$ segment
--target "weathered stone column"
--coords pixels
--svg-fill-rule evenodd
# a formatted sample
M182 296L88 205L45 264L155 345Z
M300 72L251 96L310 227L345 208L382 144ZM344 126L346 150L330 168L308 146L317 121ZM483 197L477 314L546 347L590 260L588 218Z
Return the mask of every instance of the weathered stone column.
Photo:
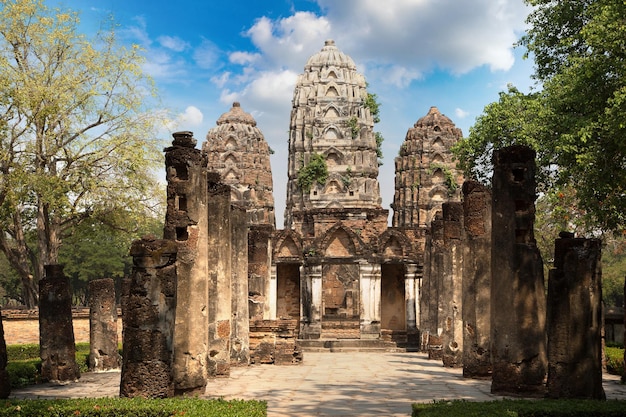
M302 279L301 282L301 316L300 339L319 339L321 335L321 319L322 297L322 265L307 265L302 267L301 274Z
M174 396L173 367L174 327L176 310L176 260L177 246L175 242L147 237L133 242L130 253L133 258L133 272L125 290L123 310L123 359L120 389L120 396L127 397L164 398Z
M548 367L547 390L548 396L554 398L577 398L606 399L602 384L602 346L601 339L602 319L601 268L600 264L601 252L601 243L599 239L566 238L555 240L555 254L554 267L549 273L547 319L548 341Z
M417 320L419 330L421 334L420 341L420 351L427 351L427 341L429 336L432 331L431 321L430 298L432 297L430 285L431 279L432 239L429 230L426 234L424 246L424 257L423 276L419 283L419 290L420 296L418 302L418 310L419 312Z
M270 266L270 274L268 284L268 301L266 305L269 309L269 315L265 314L268 318L269 316L269 320L277 320L277 298L278 294L277 283L277 267L275 263Z
M462 288L463 262L462 249L463 207L461 202L447 202L442 205L443 216L444 242L443 255L444 259L442 275L442 283L440 295L441 311L443 315L440 319L440 324L443 329L442 336L443 351L442 358L444 366L453 367L461 367L463 356Z
M250 326L248 306L248 270L247 266L248 252L248 228L247 224L248 218L245 207L233 205L232 210L231 224L232 230L232 317L231 340L231 350L230 354L231 364L237 366L247 366L250 361L250 349L249 338Z
M230 346L232 306L231 286L232 274L232 246L230 186L223 184L218 173L208 173L208 249L209 305L209 334L209 376L230 376Z
M7 348L4 334L4 330L2 320L2 314L0 308L0 399L6 399L9 397L11 390L11 386L9 376L7 369L8 358L7 357Z
M207 383L208 371L207 359L208 321L207 315L208 299L207 259L208 247L208 237L206 167L206 156L199 150L195 148L197 142L192 132L174 132L172 146L165 149L165 157L167 188L167 209L163 237L177 243L177 285L176 322L174 332L174 351L173 374L176 394L203 394Z
M118 350L118 334L117 311L114 280L110 278L92 280L89 283L89 298L88 303L90 307L90 342L89 369L93 371L103 371L111 369L119 369L121 364L121 359Z
M380 264L371 264L366 261L361 261L359 265L361 300L360 339L379 339L381 332L381 268Z
M499 394L511 393L542 395L545 389L544 380L547 364L545 322L546 306L542 259L535 241L533 231L535 215L535 152L526 146L514 146L494 151L493 157L494 169L492 184L492 222L491 339L493 367L491 392Z
M75 341L72 322L71 295L69 280L64 274L62 265L45 265L45 277L39 282L39 298L40 354L42 362L41 369L41 376L44 381L72 381L80 378L80 372L75 359Z
M419 293L419 289L417 273L418 267L416 264L405 264L405 295L407 343L409 347L414 347L419 346L419 331L417 327L418 319Z
M466 181L462 186L464 217L463 260L464 264L463 275L463 326L464 330L463 369L463 376L471 378L479 378L491 376L490 341L491 245L491 193L488 188L475 181Z
M248 239L248 280L249 302L249 315L251 320L266 320L271 319L272 306L271 293L271 235L274 227L270 225L252 225L249 230ZM276 310L274 306L274 319Z

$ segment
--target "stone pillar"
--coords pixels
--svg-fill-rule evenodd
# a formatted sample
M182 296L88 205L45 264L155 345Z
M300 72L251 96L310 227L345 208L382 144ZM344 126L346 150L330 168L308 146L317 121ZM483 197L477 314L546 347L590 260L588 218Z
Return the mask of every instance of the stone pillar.
M463 311L463 376L471 378L483 378L491 375L490 343L490 317L491 255L491 192L486 186L474 181L466 181L462 188L463 195L464 225L463 252L463 297L462 301Z
M361 300L360 339L379 339L381 332L381 268L380 264L371 264L363 260L359 265Z
M300 339L319 339L321 335L322 284L322 265L305 265L301 271L301 314Z
M90 307L90 342L89 369L92 371L103 371L113 369L119 369L121 359L118 350L118 334L117 311L114 280L110 278L92 280L89 283L89 298L88 303Z
M491 392L497 394L533 394L542 395L545 389L544 382L547 364L545 322L546 306L542 259L533 234L535 211L535 152L526 146L514 146L494 151L493 157L494 169L492 184L492 251L491 268L492 272L491 289L491 340L493 368Z
M248 219L245 207L233 205L232 210L231 224L232 230L232 305L231 349L230 356L232 366L247 366L250 361L250 351L249 336L250 326L248 306L248 269L247 265L248 253L248 230L247 221Z
M268 307L266 316L270 320L276 320L277 318L277 280L277 268L275 264L272 264L270 268L270 273L267 290L268 290L268 299L266 305Z
M177 246L175 242L148 237L133 242L130 253L133 258L133 271L124 291L123 316L123 358L120 389L120 396L125 397L165 398L174 396L173 365L174 328L176 309L176 260Z
M440 319L441 326L443 327L442 338L443 349L442 358L444 366L453 367L461 367L463 356L462 288L463 262L462 250L463 206L461 202L447 202L442 204L444 235L444 248L443 252L444 260L443 280L441 288L440 299L443 315Z
M602 319L601 268L600 264L601 252L601 240L564 237L555 241L555 254L554 267L549 273L547 319L548 341L548 364L547 395L553 398L573 398L602 399L606 398L602 385L602 346L601 339Z
M411 347L415 347L419 346L419 331L417 327L419 308L419 290L417 273L418 267L416 264L405 264L405 294L406 316L407 346Z
M7 348L5 339L3 326L1 308L0 310L0 399L6 399L9 397L11 390L11 386L9 376L7 369L8 358L7 357Z
M208 173L208 249L209 305L208 313L209 369L209 376L230 376L230 346L232 306L231 286L232 274L231 264L232 258L231 209L231 191L230 186L221 183L219 173Z
M249 315L251 320L270 320L272 311L270 295L271 291L271 235L274 229L272 225L252 225L249 230L248 239L248 280L249 302ZM276 310L274 306L274 319Z
M167 188L167 209L164 230L164 238L177 242L177 286L176 321L174 333L174 351L173 374L176 394L204 394L208 374L207 359L208 321L207 317L208 295L207 265L208 241L206 166L206 158L201 151L195 148L197 141L193 137L192 132L178 132L173 134L174 139L171 147L165 148L165 156Z
M73 381L80 378L80 372L75 359L75 341L72 322L71 295L69 279L63 274L63 265L45 265L45 277L39 282L39 298L40 302L39 311L41 369L41 376L44 381Z

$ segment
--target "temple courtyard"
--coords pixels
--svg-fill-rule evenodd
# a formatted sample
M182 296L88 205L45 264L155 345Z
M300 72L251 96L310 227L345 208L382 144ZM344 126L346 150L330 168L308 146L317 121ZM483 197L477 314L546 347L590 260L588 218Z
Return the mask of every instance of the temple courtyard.
M491 380L464 379L460 368L444 368L439 361L429 361L425 353L317 352L306 352L303 363L297 366L256 365L232 368L230 378L217 378L209 380L205 396L211 398L265 400L268 404L268 416L410 416L412 403L446 399L450 400L489 401L504 398L490 393ZM63 384L40 384L12 391L11 398L51 398L112 397L119 395L120 371L98 373L84 373L78 382ZM619 376L604 374L603 385L608 400L617 399L626 401L626 385L620 384Z

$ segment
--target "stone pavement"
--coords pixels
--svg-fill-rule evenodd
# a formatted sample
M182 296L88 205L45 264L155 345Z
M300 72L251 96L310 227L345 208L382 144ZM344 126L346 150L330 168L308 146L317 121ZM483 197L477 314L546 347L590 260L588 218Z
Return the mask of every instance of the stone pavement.
M296 366L262 365L231 369L231 378L210 379L206 392L206 398L243 399L267 400L269 417L282 416L410 416L412 402L429 402L435 399L462 399L476 401L487 401L503 398L490 394L490 381L463 379L461 370L444 368L439 361L428 361L424 353L369 353L361 352L327 353L305 352L304 363ZM13 391L11 398L72 398L118 396L120 372L85 373L78 382L65 384L43 384ZM620 385L618 376L604 375L604 387L608 398L626 400L626 385Z

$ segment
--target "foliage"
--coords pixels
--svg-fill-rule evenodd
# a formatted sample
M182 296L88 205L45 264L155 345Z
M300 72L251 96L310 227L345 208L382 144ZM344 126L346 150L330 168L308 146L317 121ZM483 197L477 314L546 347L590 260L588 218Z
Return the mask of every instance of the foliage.
M378 101L377 95L372 93L368 92L365 101L365 106L370 110L370 114L372 115L374 124L379 123L380 121L380 104ZM381 160L383 159L382 145L384 140L384 138L380 132L374 132L376 143L376 152L378 160L378 166L382 166L383 164Z
M41 364L39 344L22 344L18 345L7 345L7 355L8 361L7 366L7 370L12 388L18 388L38 383L41 379ZM81 373L88 372L88 361L90 350L89 343L76 343L76 350L75 359Z
M571 184L577 191L579 207L592 215L603 230L620 230L626 228L626 109L626 66L623 61L626 51L626 2L611 0L581 0L562 2L547 0L526 0L534 8L528 19L530 29L520 42L535 57L536 77L543 85L542 101L546 116L539 140L543 149L551 154L558 169L558 182Z
M342 182L345 187L349 187L351 185L352 179L352 170L350 166L349 166L346 168L345 175L342 175L341 178Z
M525 95L513 86L509 84L508 91L499 93L499 101L487 105L470 130L469 136L456 143L452 150L459 161L458 168L462 170L466 178L476 180L486 185L491 181L492 151L516 144L529 146L537 151L542 158L541 147L537 140L538 131L541 127L542 106L537 93ZM543 165L549 168L549 161L546 161Z
M360 130L357 117L356 116L352 116L349 120L348 118L347 124L350 130L352 140L358 137Z
M17 415L47 417L70 416L97 417L119 417L123 416L144 417L170 417L174 416L197 417L226 417L245 416L256 417L267 416L267 402L253 400L251 401L235 400L227 401L220 399L209 400L205 399L184 397L184 398L157 399L127 398L95 398L52 400L0 400L0 416L13 416Z
M428 175L433 175L438 169L442 172L444 176L444 183L449 192L452 193L458 189L458 185L451 170L446 166L441 164L435 163L431 163L427 172Z
M533 9L527 20L529 29L519 42L534 57L536 68L534 76L542 91L525 95L510 86L508 93L501 93L499 102L488 105L470 132L470 137L459 145L456 151L463 169L473 177L485 178L490 166L489 154L493 149L515 143L529 145L537 151L541 174L538 178L542 192L553 186L576 189L576 205L602 230L623 230L626 226L626 103L626 66L623 61L626 51L626 2L611 0L577 0L562 2L547 0L525 0Z
M626 274L626 236L623 234L607 234L603 240L602 257L602 288L603 300L606 306L625 307L624 292L624 282Z
M298 171L297 178L297 183L301 190L308 193L314 183L324 185L328 177L328 169L326 161L323 155L315 153L313 153L310 158L309 162Z
M612 347L605 347L607 371L608 373L623 376L624 374L624 348Z
M498 416L535 417L539 416L548 417L584 417L597 416L614 417L623 416L623 411L626 407L626 401L607 401L567 399L559 400L512 400L506 399L501 401L475 402L458 400L450 401L437 401L426 404L413 404L413 417L456 417L494 417Z
M153 139L158 114L146 106L153 91L152 81L141 72L143 60L139 48L126 49L118 45L112 25L90 41L78 33L78 14L68 10L48 8L43 0L7 0L0 11L0 165L0 248L21 278L24 302L31 308L37 303L37 281L42 278L44 265L58 263L59 251L69 230L88 218L112 223L124 213L128 224L138 220L153 203L154 182L150 168L162 158L158 141Z
M132 260L127 254L133 240L143 235L150 234L158 235L162 233L163 225L162 221L147 215L136 223L131 215L127 218L133 221L133 224L126 224L123 216L111 225L92 219L87 219L69 231L70 233L64 240L64 244L59 253L59 262L65 265L64 273L70 280L75 305L87 305L87 296L88 282L95 279L106 278L111 278L120 283L122 278L130 274L132 267Z
M40 355L40 351L39 344L17 344L15 345L7 345L7 357L9 362L23 360L38 359Z

